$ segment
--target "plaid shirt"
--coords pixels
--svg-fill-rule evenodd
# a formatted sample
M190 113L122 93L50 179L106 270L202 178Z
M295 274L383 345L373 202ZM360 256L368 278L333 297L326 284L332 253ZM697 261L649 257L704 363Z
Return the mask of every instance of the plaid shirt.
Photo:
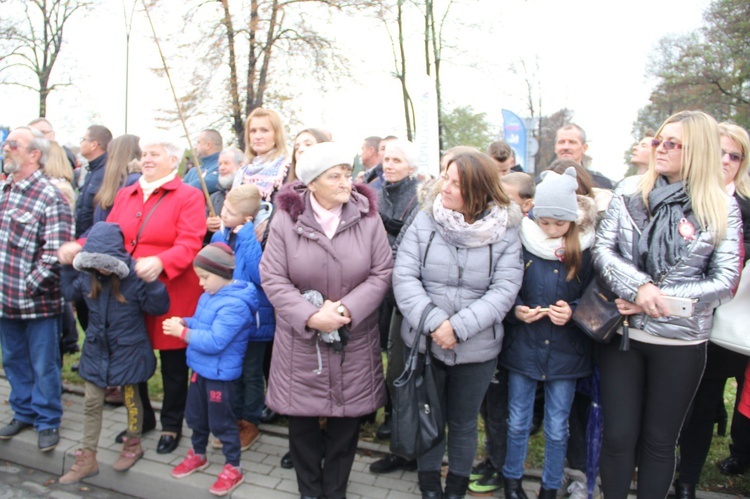
M0 183L0 272L0 317L14 319L32 319L53 316L62 313L62 300L59 284L60 267L57 252L61 244L73 240L73 225L71 209L61 193L43 174L40 169L17 183L9 179Z

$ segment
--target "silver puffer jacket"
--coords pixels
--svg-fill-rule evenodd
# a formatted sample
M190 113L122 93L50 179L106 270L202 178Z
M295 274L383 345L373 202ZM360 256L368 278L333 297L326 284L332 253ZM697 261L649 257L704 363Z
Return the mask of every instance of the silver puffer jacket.
M728 222L725 238L716 245L712 242L710 232L698 231L685 256L658 282L654 282L651 276L637 268L633 262L633 231L640 232L626 208L623 197L615 196L597 230L596 242L592 251L594 268L614 293L627 301L634 302L639 286L652 281L664 295L689 298L694 301L694 315L689 318L672 317L655 319L643 314L630 317L631 326L661 337L684 340L708 340L713 324L713 313L715 308L733 297L741 273L743 248L742 224L736 200L728 197Z

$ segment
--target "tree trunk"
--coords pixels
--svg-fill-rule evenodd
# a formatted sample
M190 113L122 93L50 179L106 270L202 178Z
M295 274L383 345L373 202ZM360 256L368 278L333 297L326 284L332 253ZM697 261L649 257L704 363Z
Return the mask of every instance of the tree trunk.
M407 131L407 139L412 142L414 133L410 110L410 99L406 85L406 63L404 43L403 24L403 0L398 0L397 5L398 11L397 15L398 33L399 46L401 61L400 60L401 65L399 77L401 82L405 119Z
M220 0L224 13L224 17L222 21L227 33L228 55L228 62L230 74L229 81L229 91L232 104L232 127L237 141L241 148L244 148L244 123L240 101L238 83L238 78L237 63L235 49L235 33L228 4L228 0Z

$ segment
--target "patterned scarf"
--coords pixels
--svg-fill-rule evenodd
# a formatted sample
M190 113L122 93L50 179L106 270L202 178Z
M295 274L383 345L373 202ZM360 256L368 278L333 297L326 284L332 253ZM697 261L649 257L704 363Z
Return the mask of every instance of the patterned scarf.
M255 157L251 163L243 167L235 180L235 185L241 185L251 183L255 184L258 188L264 201L269 201L272 194L277 189L283 184L290 164L284 156L273 159L266 159L274 153L273 150L262 156Z
M500 208L493 203L471 224L465 221L463 214L443 207L442 200L442 194L438 194L433 203L433 216L439 231L444 239L453 246L465 248L472 248L490 245L500 241L504 238L508 220L508 212L507 207Z

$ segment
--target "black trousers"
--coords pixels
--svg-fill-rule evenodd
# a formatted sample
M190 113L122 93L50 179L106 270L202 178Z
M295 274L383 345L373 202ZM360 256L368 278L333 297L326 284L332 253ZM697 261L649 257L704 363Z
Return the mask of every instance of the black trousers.
M163 399L160 419L162 426L162 431L167 432L181 433L188 391L188 368L186 362L186 349L176 350L159 350L163 388ZM144 422L154 420L155 416L149 399L147 383L139 383L139 392L143 401L144 417Z
M676 445L680 430L703 373L706 356L706 343L689 346L674 346L656 345L630 340L630 351L619 351L621 338L619 334L610 344L602 345L600 351L602 409L604 418L604 430L600 466L604 496L608 499L626 499L634 469L638 465L638 497L642 499L662 498L666 497L674 475Z
M732 424L731 433L734 446L742 446L737 458L750 461L750 428L746 428L745 435L742 434L741 427L747 420L736 409L743 384L745 368L748 361L747 357L714 344L708 343L706 369L697 391L680 436L680 456L679 479L682 484L697 485L712 442L717 404L723 403L724 390L727 378L735 377L738 384L737 397ZM733 439L736 434L739 440Z
M325 431L321 429L318 417L299 417L289 416L289 435L291 455L297 477L299 491L302 496L324 497L328 499L345 499L347 484L355 456L359 434L360 418L336 418L328 417Z
M226 463L236 467L240 466L241 451L240 440L237 422L233 410L234 381L209 380L193 372L188 393L186 412L187 423L192 431L191 440L195 454L205 455L210 433L214 434L223 444L222 451L226 459Z

